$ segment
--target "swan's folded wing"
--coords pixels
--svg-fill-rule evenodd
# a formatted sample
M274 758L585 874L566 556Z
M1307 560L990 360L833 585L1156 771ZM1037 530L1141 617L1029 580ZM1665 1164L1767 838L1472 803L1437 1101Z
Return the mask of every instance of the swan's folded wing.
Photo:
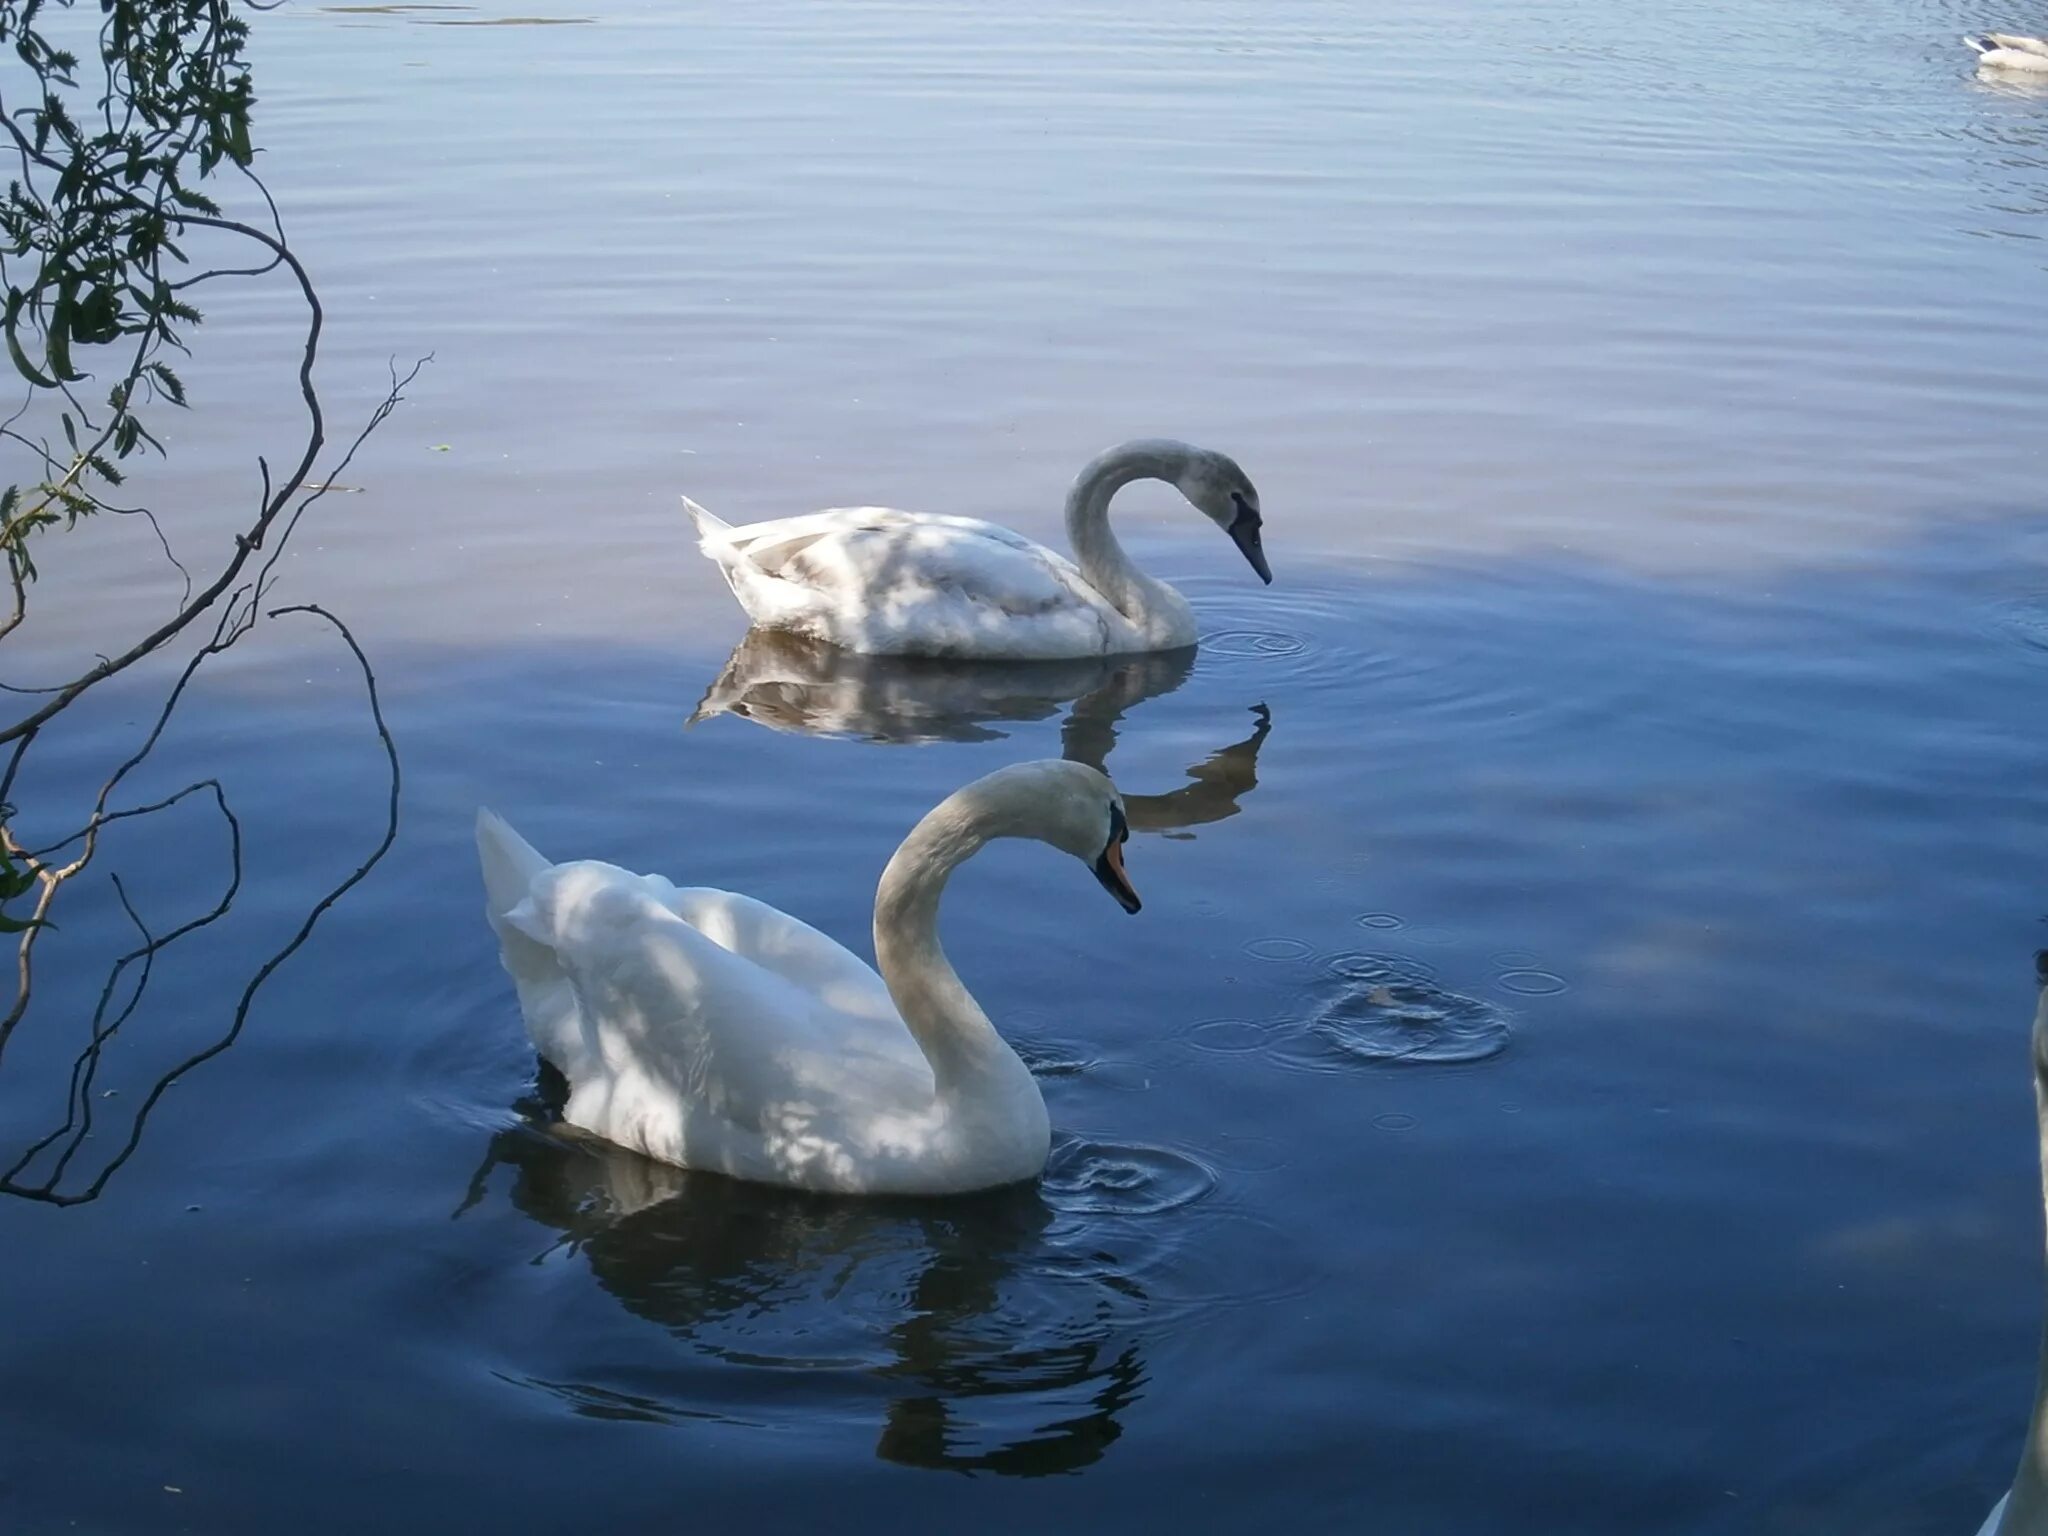
M858 1027L872 1017L875 1000L843 965L834 968L818 948L831 942L758 903L721 892L681 893L663 878L637 876L600 862L557 865L537 881L532 896L507 921L551 950L575 998L575 1015L553 1040L534 1041L564 1073L578 1099L622 1083L665 1084L664 1100L693 1104L740 1124L753 1123L771 1086L787 1081L794 1063L835 1042L856 1055L883 1044L883 1030ZM691 896L726 898L713 924L728 937L742 936L789 967L788 974L726 946L718 933L701 931L678 907L702 914L714 904ZM602 1123L602 1114L585 1104L577 1122L635 1146L642 1142ZM822 979L830 970L834 984L821 989L796 978ZM879 979L868 972L872 987L888 1007ZM894 1034L909 1038L890 1012Z
M724 948L683 921L663 900L671 886L595 860L555 865L536 880L528 898L504 916L504 923L549 952L575 1002L565 1015L544 1022L528 1017L535 1044L574 1084L591 1073L614 1070L622 1056L640 1056L650 1045L677 1061L702 1052L709 1019L737 1019L792 1012L785 982Z
M664 883L663 903L687 924L730 953L772 973L837 1013L900 1025L886 987L874 969L830 937L774 907L749 896L712 888L680 888Z
M765 529L743 547L747 560L759 573L807 588L829 602L876 608L892 603L940 598L992 606L1014 614L1028 614L1066 603L1089 592L1078 571L1067 560L1009 530L976 519L907 513L883 508L848 508L788 520Z
M575 997L574 1033L555 1062L570 1083L567 1122L662 1160L758 1177L762 1148L802 1132L807 1144L842 1146L848 1133L846 1107L924 1102L931 1094L930 1072L900 1020L849 1011L848 1004L874 1006L855 976L822 952L831 942L762 904L721 892L679 892L667 882L599 864L559 865L542 878L516 918L520 932L550 946ZM733 950L686 918L678 907L706 916L729 937L775 956L783 972ZM795 980L829 975L835 979L821 989Z

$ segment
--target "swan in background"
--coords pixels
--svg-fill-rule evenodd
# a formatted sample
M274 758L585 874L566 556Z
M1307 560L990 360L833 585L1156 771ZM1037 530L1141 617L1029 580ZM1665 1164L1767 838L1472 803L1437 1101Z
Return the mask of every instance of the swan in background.
M873 930L879 974L827 936L757 900L717 889L683 887L591 860L553 866L490 810L479 810L477 834L488 908L534 1047L568 1082L565 1123L661 1161L754 1181L840 1193L938 1195L1034 1179L1049 1155L1049 1118L1035 1079L979 1008L945 958L936 929L939 900L951 871L994 838L1037 838L1080 858L1129 913L1141 906L1122 864L1128 827L1121 798L1105 775L1077 763L1041 762L1003 768L956 791L918 823L886 866L877 893Z
M1074 562L1002 527L976 519L874 507L841 508L741 527L726 524L684 496L704 553L715 562L752 622L867 654L997 659L1053 659L1175 649L1196 643L1193 610L1175 589L1138 571L1113 535L1108 518L1109 501L1119 488L1140 478L1165 480L1229 536L1263 581L1270 584L1257 492L1242 470L1225 455L1167 439L1136 440L1107 451L1084 468L1067 496L1065 516Z
M1977 63L1979 68L1985 68L2048 73L2048 40L2025 35L1991 32L1981 36L1966 35L1963 42L1978 53Z
M2044 1335L2043 1353L2037 1375L2037 1394L2019 1466L2010 1490L1993 1510L1977 1536L2044 1536L2048 1531L2048 1399L2048 1335ZM2048 1207L2048 949L2035 954L2037 985L2042 989L2032 1033L2032 1060L2044 1189L2044 1207Z

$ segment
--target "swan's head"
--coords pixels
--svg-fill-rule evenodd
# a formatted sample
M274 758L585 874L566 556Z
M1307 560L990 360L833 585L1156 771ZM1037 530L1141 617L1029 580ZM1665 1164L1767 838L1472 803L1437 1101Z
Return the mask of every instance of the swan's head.
M1173 482L1190 503L1225 531L1264 583L1271 584L1272 574L1262 548L1262 519L1257 491L1243 471L1229 456L1209 450L1191 449Z
M1030 837L1050 844L1080 859L1127 912L1138 913L1142 904L1126 873L1122 853L1130 830L1123 801L1107 775L1080 763L1055 759L1001 769L970 786L964 793L978 801L985 835Z

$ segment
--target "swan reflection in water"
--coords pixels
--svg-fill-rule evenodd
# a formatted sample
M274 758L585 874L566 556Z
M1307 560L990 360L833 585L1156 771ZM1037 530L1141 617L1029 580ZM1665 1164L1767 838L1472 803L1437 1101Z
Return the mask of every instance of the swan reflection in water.
M691 1350L727 1366L781 1368L783 1381L833 1400L787 1405L792 1416L878 1414L875 1455L897 1465L1027 1476L1072 1472L1099 1460L1121 1433L1120 1414L1140 1397L1146 1380L1135 1330L1147 1310L1142 1289L1103 1266L1097 1230L1086 1249L1068 1247L1067 1222L1029 1185L935 1203L915 1200L844 1201L758 1186L664 1165L549 1123L562 1083L545 1065L539 1092L520 1103L521 1123L496 1132L457 1215L486 1200L497 1169L511 1169L510 1200L522 1214L560 1236L548 1252L570 1251L586 1261L599 1285L632 1315L662 1327ZM682 1402L636 1378L631 1392L590 1382L517 1378L586 1416L665 1423L730 1416L757 1422L763 1408L758 1382L733 1386L727 1405L706 1397L704 1374L686 1367L668 1373Z
M1072 700L1061 730L1063 756L1105 772L1123 715L1134 706L1177 690L1193 672L1197 649L1048 661L975 662L859 655L785 632L756 628L746 634L689 718L690 726L726 714L791 733L895 744L989 741L1008 734L996 726L1049 719ZM1171 833L1235 816L1239 798L1257 786L1257 756L1270 728L1270 712L1260 703L1251 733L1187 770L1188 784L1166 794L1138 794L1121 785L1132 829Z

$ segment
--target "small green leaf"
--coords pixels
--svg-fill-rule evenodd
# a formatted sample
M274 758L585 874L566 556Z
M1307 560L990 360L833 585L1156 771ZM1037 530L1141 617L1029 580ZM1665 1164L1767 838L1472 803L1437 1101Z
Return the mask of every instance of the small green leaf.
M39 371L29 360L19 341L18 330L20 312L26 303L26 296L19 289L10 289L4 319L5 336L10 356L18 372L32 383L44 388L56 388L56 381Z

